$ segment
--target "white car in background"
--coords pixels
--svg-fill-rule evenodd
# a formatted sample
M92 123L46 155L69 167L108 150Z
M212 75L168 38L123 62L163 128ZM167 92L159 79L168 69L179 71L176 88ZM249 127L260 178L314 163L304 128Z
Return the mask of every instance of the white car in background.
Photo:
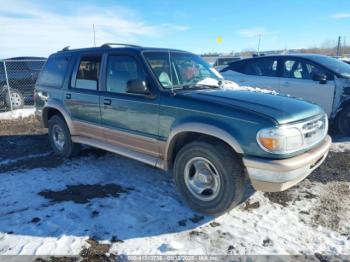
M219 70L225 79L233 81L243 86L250 86L273 90L280 93L285 94L304 99L319 105L324 109L335 127L344 135L350 136L350 65L336 59L327 56L311 54L297 54L293 55L278 55L257 57L239 60L231 63L225 67Z

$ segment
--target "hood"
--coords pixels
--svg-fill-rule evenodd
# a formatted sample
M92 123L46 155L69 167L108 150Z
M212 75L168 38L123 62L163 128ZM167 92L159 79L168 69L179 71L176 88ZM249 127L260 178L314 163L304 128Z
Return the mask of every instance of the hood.
M218 106L226 106L247 111L254 112L257 114L262 114L273 119L280 124L284 124L297 121L323 113L325 112L318 106L302 100L280 95L249 91L241 91L225 89L203 89L201 90L194 90L186 92L179 92L178 95L189 97L193 99L199 100L216 104Z

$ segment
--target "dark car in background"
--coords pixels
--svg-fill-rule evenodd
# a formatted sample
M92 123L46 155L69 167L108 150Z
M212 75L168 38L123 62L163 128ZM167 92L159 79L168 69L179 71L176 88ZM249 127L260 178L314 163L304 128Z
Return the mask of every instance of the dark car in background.
M25 104L29 105L33 103L34 86L41 70L46 61L46 58L40 57L15 57L6 59L0 61L0 108L17 109L22 108ZM6 80L6 73L7 77L8 80Z

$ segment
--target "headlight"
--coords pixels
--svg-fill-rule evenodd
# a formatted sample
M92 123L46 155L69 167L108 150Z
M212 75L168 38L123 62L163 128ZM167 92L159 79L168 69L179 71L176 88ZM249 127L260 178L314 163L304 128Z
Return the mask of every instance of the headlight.
M302 134L298 128L292 127L276 127L274 128L269 128L260 130L257 135L257 139L258 143L262 149L271 153L280 154L286 154L294 152L299 150L303 145L303 138Z

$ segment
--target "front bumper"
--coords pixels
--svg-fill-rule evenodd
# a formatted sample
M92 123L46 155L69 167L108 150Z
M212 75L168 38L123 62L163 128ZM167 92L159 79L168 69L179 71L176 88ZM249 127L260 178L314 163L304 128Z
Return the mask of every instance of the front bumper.
M249 177L253 186L257 190L267 192L276 192L283 191L293 186L301 181L305 178L324 162L332 142L330 136L327 135L325 139L316 147L301 155L287 159L275 160L252 157L244 157L243 162L246 168Z

